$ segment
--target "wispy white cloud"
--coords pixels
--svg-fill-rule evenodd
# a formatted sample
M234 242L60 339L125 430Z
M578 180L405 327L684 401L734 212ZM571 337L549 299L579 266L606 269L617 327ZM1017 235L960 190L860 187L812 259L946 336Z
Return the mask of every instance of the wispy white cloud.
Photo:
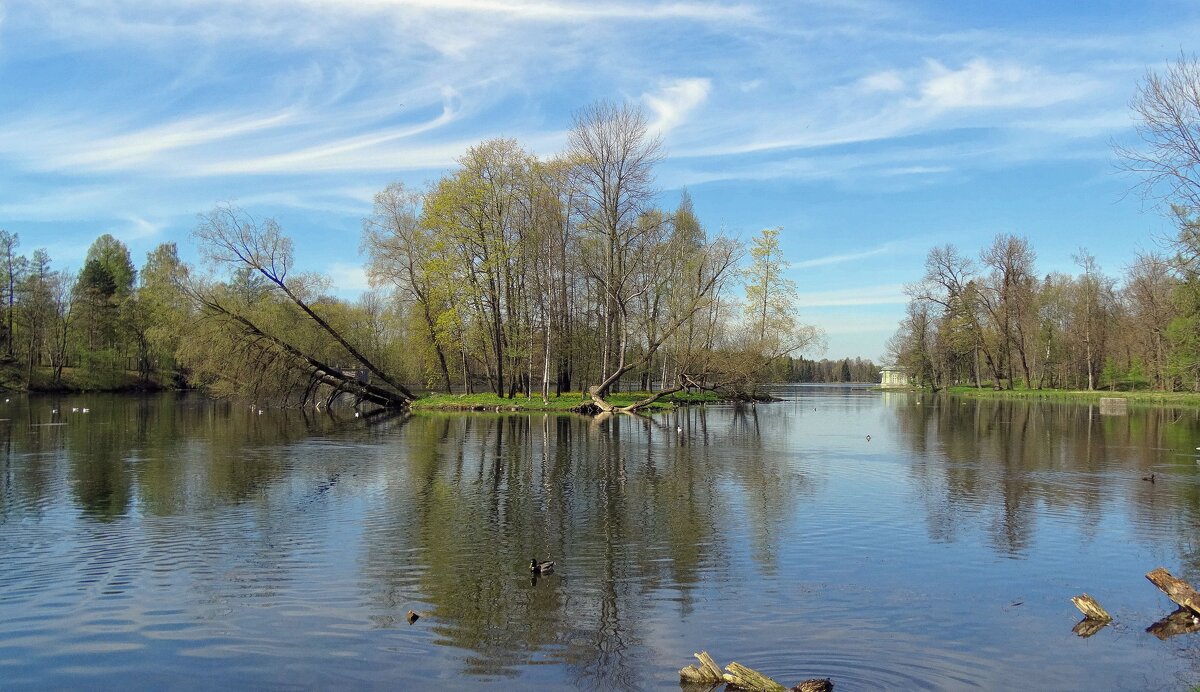
M832 255L789 263L791 269L803 269L855 262L865 259L894 253L898 248L897 243L887 243L864 251Z
M68 135L63 139L74 144L70 149L46 156L42 151L41 164L50 169L83 169L96 171L137 169L149 163L161 166L162 157L183 149L212 144L279 127L292 119L292 113L278 113L262 117L247 117L210 115L192 118L187 118L109 136L97 135L89 138L85 130L67 134L64 127L56 133L54 127L47 128L51 135L60 133ZM34 128L25 126L26 131Z
M907 303L909 299L904 293L902 284L882 285L823 291L805 292L798 294L796 302L797 307L804 308L884 305L902 305Z
M651 130L660 134L665 134L682 124L685 118L707 98L711 88L711 81L706 78L683 78L667 82L657 91L643 95L642 100L653 113L655 117L650 126Z
M743 5L724 5L716 3L677 2L661 3L530 2L490 0L358 0L348 3L334 2L330 0L308 0L309 4L325 6L340 6L348 4L357 8L450 11L477 13L492 16L509 16L534 21L561 22L595 20L682 20L715 21L746 20L756 15L753 8Z
M858 85L863 91L870 92L898 92L903 91L906 85L904 80L900 75L898 70L887 70L870 74L858 80Z
M126 241L133 240L141 240L158 236L166 226L166 222L160 221L154 222L140 216L131 215L126 218L128 226L115 232L114 235L121 239Z
M248 158L228 157L195 167L189 172L199 175L211 175L261 173L287 173L322 171L366 170L446 167L465 150L469 143L460 141L427 145L412 145L404 142L414 137L442 127L454 121L456 116L453 90L447 90L447 101L440 115L428 121L412 125L375 131L361 135L335 139L291 151Z
M1080 75L1058 74L1013 63L997 63L981 58L974 58L958 69L950 69L937 60L927 60L927 66L931 75L920 85L917 106L937 109L1007 107L1034 108L1077 99L1087 94L1094 86L1090 80Z

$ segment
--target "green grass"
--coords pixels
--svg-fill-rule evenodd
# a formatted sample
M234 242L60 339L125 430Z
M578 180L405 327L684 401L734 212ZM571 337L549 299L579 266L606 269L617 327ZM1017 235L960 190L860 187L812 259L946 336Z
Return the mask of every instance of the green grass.
M498 408L502 411L569 411L585 401L585 397L576 391L558 396L550 395L548 403L544 403L538 394L526 399L522 394L510 399L490 393L462 394L432 394L419 398L412 403L412 411L431 410L494 410ZM650 406L652 410L666 410L678 405L717 401L718 397L711 393L691 393L679 392L661 399ZM605 399L614 406L622 406L631 404L649 396L648 392L623 392L612 394Z
M1200 408L1200 393L1190 392L1134 391L1119 391L1097 390L1093 391L1046 389L1039 390L1031 389L997 390L986 388L980 389L970 386L955 386L946 390L950 395L981 399L1012 399L1056 401L1085 403L1098 401L1102 398L1126 398L1130 404L1141 405L1163 405Z

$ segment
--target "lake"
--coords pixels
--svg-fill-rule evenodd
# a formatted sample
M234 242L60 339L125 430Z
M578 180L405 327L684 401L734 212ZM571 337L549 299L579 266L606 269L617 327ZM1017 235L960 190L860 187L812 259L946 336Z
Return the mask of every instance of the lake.
M696 650L755 668L788 685L810 677L832 677L837 689L1189 689L1200 682L1200 633L1161 641L1144 630L1174 607L1143 575L1159 565L1200 586L1200 420L1196 411L1133 407L1126 416L1105 416L1088 404L954 400L850 387L780 387L784 401L754 406L708 405L643 418L505 414L425 414L384 420L258 409L189 395L14 397L0 406L0 686L6 689L417 688L672 689ZM1079 617L1069 598L1086 590L1114 615L1115 622L1087 639L1071 632ZM530 558L557 560L556 573L531 579Z

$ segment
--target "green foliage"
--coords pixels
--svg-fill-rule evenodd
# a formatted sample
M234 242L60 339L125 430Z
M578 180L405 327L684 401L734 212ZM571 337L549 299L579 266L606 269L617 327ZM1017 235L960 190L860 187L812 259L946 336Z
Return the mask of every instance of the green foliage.
M101 391L117 389L121 388L125 381L125 366L122 355L114 348L86 349L79 354L79 361L73 373L75 386L83 390Z

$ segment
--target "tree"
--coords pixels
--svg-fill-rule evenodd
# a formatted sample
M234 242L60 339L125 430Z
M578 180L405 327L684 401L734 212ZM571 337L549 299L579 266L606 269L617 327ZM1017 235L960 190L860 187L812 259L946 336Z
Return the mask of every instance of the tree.
M990 247L981 252L981 262L992 270L988 281L982 285L981 300L999 335L1005 365L1004 375L1009 389L1013 388L1014 370L1013 361L1018 357L1027 387L1032 386L1033 381L1029 358L1030 317L1036 313L1034 267L1035 255L1027 239L999 233Z
M797 296L796 283L783 274L789 264L783 258L779 240L780 228L762 230L753 240L750 249L751 263L745 272L747 316L759 341L765 343L769 334L788 330L794 324L793 305Z
M1185 207L1186 215L1196 213L1200 208L1200 61L1194 56L1181 55L1161 73L1149 70L1137 87L1131 106L1138 119L1135 129L1141 141L1141 147L1117 146L1116 150L1123 170L1140 176L1140 185L1145 196L1173 205Z
M568 156L575 165L581 209L586 228L602 241L585 258L594 279L599 283L603 300L601 307L603 338L601 346L601 382L596 391L601 397L629 370L626 349L630 340L629 312L633 298L645 290L646 286L634 284L639 262L646 259L646 252L652 247L645 235L657 229L638 223L654 199L653 168L662 158L661 140L649 133L649 124L644 111L634 106L600 102L577 111L568 140Z
M1140 255L1127 270L1124 285L1123 296L1134 327L1131 331L1140 339L1142 356L1150 363L1156 388L1167 389L1167 347L1166 334L1175 311L1173 295L1178 283L1171 273L1170 263L1163 257L1153 254Z
M26 381L31 381L35 367L42 364L42 356L48 349L53 324L56 317L55 292L55 277L52 271L50 258L46 250L39 248L33 252L28 271L20 285L19 322L23 328L27 339Z
M5 309L4 322L4 331L5 353L8 358L12 358L15 338L14 326L16 293L17 285L21 279L23 259L15 255L15 249L19 244L19 235L5 230L0 230L0 271L2 271Z
M174 358L186 328L193 315L183 290L188 281L189 268L179 259L176 243L163 243L148 253L140 275L136 307L130 310L129 325L137 336L140 348L139 361L148 373L153 361L161 372L163 364L174 366Z
M438 318L447 308L447 302L440 298L442 290L432 269L438 245L430 227L421 221L422 194L408 189L400 182L394 182L375 195L373 214L364 220L362 247L368 254L368 274L374 284L389 283L415 301L425 328L428 340L435 352L443 389L451 392L451 381L444 340L439 334Z
M53 381L58 384L62 379L62 373L67 361L70 341L75 320L74 307L77 303L76 294L78 289L77 276L65 271L53 273L49 286L54 318L50 342L49 355Z
M816 343L820 336L815 328L801 324L795 308L798 297L796 283L785 275L789 263L784 259L779 239L781 228L763 229L753 240L749 252L752 261L743 273L746 299L745 317L751 349L763 355L762 367L767 367L771 361Z
M311 300L320 281L316 276L290 276L292 265L292 242L272 218L261 222L236 207L225 204L202 216L194 235L204 244L202 250L213 263L232 267L260 287L282 295L287 300L278 307L299 310L301 318L281 321L282 328L261 320L243 308L254 304L231 300L237 293L201 282L190 283L189 293L208 314L217 319L225 332L234 335L234 341L256 357L260 355L287 366L288 372L303 373L311 382L349 388L358 395L385 406L402 406L416 397L411 392L363 354L328 320L319 313L320 303ZM391 387L392 391L364 383L319 357L322 344L311 340L309 344L297 344L295 334L289 330L297 324L312 325L342 348L345 354Z

